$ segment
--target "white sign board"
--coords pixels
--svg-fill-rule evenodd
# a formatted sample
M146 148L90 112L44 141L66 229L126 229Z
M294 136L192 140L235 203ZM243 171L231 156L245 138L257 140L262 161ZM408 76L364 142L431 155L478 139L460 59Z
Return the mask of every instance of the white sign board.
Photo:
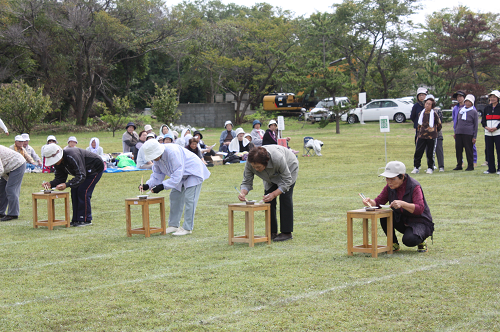
M379 119L380 128L380 132L390 132L389 117L387 116L380 116Z
M360 92L359 95L359 104L363 105L366 104L366 92Z
M278 130L285 130L285 128L284 117L282 116L278 116Z

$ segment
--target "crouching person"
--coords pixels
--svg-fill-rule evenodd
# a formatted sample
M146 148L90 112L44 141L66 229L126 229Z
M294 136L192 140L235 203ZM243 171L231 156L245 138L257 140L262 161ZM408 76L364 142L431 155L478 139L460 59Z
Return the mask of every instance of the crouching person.
M170 209L167 232L179 236L191 234L194 226L194 220L195 212L203 181L209 178L210 173L199 157L181 146L174 144L161 144L154 140L147 140L142 147L146 160L153 160L153 172L150 178L140 189L146 190L151 189L152 193L157 193L163 190L171 189L170 198ZM182 227L179 227L183 211L184 211L184 222ZM170 177L166 180L165 181L165 177Z
M50 166L54 165L55 171L55 176L54 180L42 184L44 188L55 188L61 191L71 186L71 194L73 214L71 224L71 226L78 227L92 225L91 199L93 191L97 183L100 179L104 170L104 165L102 159L96 154L80 148L63 149L59 146L55 144L49 144L43 150L43 155L45 158L45 165ZM75 177L67 182L68 175Z
M369 202L373 206L379 206L388 202L393 212L393 223L394 227L393 234L393 250L397 252L400 248L394 229L403 234L402 240L403 244L409 247L417 247L417 252L427 252L427 246L425 239L433 234L434 229L434 225L429 207L426 201L420 184L406 173L406 167L402 162L396 161L392 161L387 164L383 173L379 175L385 177L387 184L379 195L375 200L367 198L362 201L367 207ZM380 218L380 224L387 235L387 218Z

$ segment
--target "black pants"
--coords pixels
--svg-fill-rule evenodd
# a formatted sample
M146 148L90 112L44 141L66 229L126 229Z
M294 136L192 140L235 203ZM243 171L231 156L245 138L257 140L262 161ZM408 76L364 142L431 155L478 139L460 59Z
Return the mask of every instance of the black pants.
M289 191L278 196L280 201L280 229L282 233L289 233L293 232L293 191L295 183L290 187ZM271 206L271 233L278 233L277 220L276 210L277 202L276 198L270 202ZM265 191L266 195L278 189L278 185L274 184L270 189Z
M395 231L396 230L403 234L402 241L404 245L408 247L412 247L416 246L424 241L420 236L413 234L413 229L407 226L402 222L394 224L393 235L393 242L399 244ZM380 218L380 224L385 234L387 235L387 218Z
M488 170L490 173L494 173L498 170L495 168L495 149L497 154L497 159L498 169L499 171L500 169L500 135L494 136L489 136L485 135L485 140L486 152L488 164Z
M435 164L435 159L437 159L439 168L444 168L444 163L443 144L443 137L438 137L436 140L435 146L434 148L433 155L435 155L434 162L434 166Z
M462 167L463 155L463 149L465 149L466 157L469 170L474 168L473 157L473 142L472 144L473 135L457 134L455 136L455 147L456 151L457 167L460 168Z
M416 150L414 156L414 167L418 169L421 165L421 160L424 152L426 152L428 168L433 169L434 163L433 158L433 154L435 142L435 139L426 139L418 138L417 141L416 146Z
M72 221L75 222L89 222L92 220L91 205L90 201L92 196L93 191L97 183L100 179L103 173L102 171L92 176L87 176L84 182L77 187L71 189L71 193L73 214Z

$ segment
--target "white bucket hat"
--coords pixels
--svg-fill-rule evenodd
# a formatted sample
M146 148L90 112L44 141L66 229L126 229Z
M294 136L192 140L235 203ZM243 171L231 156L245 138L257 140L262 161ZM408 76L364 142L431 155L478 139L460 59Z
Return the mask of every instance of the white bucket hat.
M268 124L268 126L269 128L271 124L273 124L277 125L277 122L273 119L274 120L270 120Z
M153 129L151 125L145 125L144 128L145 131L152 130Z
M245 133L244 135L245 139L246 137L250 137L251 139L251 134L249 133Z
M426 96L424 100L427 101L429 99L434 99L432 100L436 101L435 97L431 94L430 94L426 95Z
M42 152L43 157L45 157L45 165L47 166L51 166L55 164L60 160L62 159L63 155L63 151L61 147L56 144L50 144L46 146L45 146Z
M26 141L30 141L30 139L29 134L25 133L23 133L22 136L25 140Z
M146 161L147 160L153 160L157 158L162 155L165 150L165 146L161 144L156 140L152 139L154 140L149 140L145 142L141 148L142 149L144 149L144 153Z
M15 137L15 141L20 141L22 142L26 141L23 137L22 135L16 135Z
M236 133L236 137L237 136L242 133L244 133L244 130L241 128L237 128L235 132Z
M427 96L428 90L425 88L421 87L417 89L417 97L420 94L426 94Z
M228 124L231 124L233 127L233 123L232 122L228 120L228 121L225 122L224 127L226 128Z
M71 141L73 141L77 143L78 143L78 142L75 136L70 136L68 139L68 143Z
M148 137L155 138L155 135L153 133L149 133L148 135L147 133L147 138L146 139L150 138Z
M494 95L498 98L500 99L500 91L496 90L493 91L487 96Z
M405 174L406 172L406 168L404 164L402 162L398 161L392 161L386 164L385 170L382 174L378 175L388 178L392 178L396 177L400 174Z
M58 143L56 137L53 135L49 135L47 138L47 143L49 140L53 140L57 143L56 144Z
M465 98L464 101L465 101L469 100L473 105L475 101L475 97L471 94L468 94Z

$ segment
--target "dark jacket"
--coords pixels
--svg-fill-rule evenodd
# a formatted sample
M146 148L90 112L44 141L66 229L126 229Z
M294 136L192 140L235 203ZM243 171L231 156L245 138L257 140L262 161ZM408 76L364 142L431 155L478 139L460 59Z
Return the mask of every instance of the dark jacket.
M273 139L273 132L269 129L267 129L263 137L262 144L262 146L269 145L275 145L278 143L276 134L275 134Z
M58 165L54 165L55 171L55 176L54 180L50 181L51 187L54 187L61 183L65 183L67 187L75 188L84 182L87 176L96 174L104 171L104 164L102 159L94 153L76 147L63 150L63 157L62 162ZM74 176L74 178L66 182L68 175Z
M418 102L414 104L412 108L410 118L413 123L415 129L417 129L418 125L418 120L420 112L424 109L424 107L423 103Z
M433 234L434 229L434 225L431 214L422 189L422 194L425 207L423 213L420 215L415 215L403 209L403 212L399 209L392 208L393 212L393 220L395 225L400 222L405 224L413 229L413 233L425 239ZM406 174L407 179L405 192L402 200L408 203L413 203L412 200L413 192L416 186L420 186L419 182L413 179ZM388 194L390 203L397 199L397 190L388 188Z
M494 109L492 105L493 104L489 104L484 108L483 113L481 120L481 125L484 127L495 127L500 130L500 102L499 105L498 103ZM489 133L489 136L493 136L497 134L496 132L492 133Z

